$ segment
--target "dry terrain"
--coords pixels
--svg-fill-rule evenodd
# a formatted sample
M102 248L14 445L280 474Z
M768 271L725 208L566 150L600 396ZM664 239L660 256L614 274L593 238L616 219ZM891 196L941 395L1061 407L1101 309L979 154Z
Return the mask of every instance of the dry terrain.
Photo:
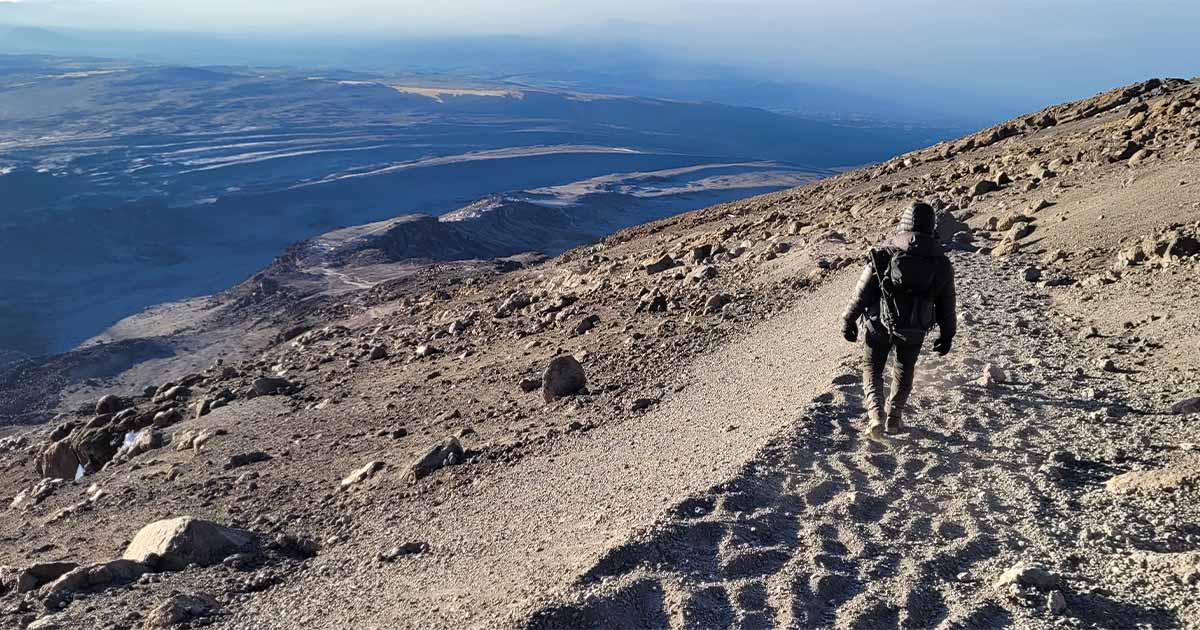
M0 626L22 628L672 628L1200 628L1200 333L1200 83L1156 79L1068 104L814 184L636 227L549 260L510 265L443 265L322 301L305 315L318 324L285 332L263 355L209 366L144 391L118 391L54 422L1 437ZM958 277L960 333L950 356L926 355L907 430L880 443L864 439L858 347L840 340L840 316L867 247L889 233L901 209L918 198L935 204Z

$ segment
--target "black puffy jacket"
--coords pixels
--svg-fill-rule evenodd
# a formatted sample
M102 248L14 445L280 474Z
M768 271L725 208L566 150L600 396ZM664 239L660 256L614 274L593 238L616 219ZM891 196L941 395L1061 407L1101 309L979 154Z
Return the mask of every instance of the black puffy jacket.
M898 232L882 244L880 248L891 253L900 252L938 259L933 284L934 289L928 297L934 304L936 321L942 337L948 339L953 338L957 331L956 296L953 267L936 237L926 234L911 232ZM876 330L882 330L880 319L880 302L882 295L878 278L869 262L865 267L857 284L852 302L843 315L847 321L855 321L861 316L866 316L869 325Z

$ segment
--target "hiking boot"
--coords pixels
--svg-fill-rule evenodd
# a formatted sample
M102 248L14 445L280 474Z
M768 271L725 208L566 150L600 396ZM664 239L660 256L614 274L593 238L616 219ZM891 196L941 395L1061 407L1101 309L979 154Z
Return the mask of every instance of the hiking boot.
M902 432L903 428L901 417L898 413L895 415L890 415L886 418L885 428L886 433L891 434Z
M885 424L881 414L873 410L868 412L867 438L874 440L879 440L883 438L885 429Z

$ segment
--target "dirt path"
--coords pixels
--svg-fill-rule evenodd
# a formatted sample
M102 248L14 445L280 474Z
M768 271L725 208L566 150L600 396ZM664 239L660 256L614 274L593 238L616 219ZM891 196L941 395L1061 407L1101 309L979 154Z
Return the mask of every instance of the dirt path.
M1179 506L1112 505L1100 483L1116 472L1105 459L1157 421L1150 415L1118 421L1112 416L1146 413L1123 380L1096 375L1073 343L1071 332L1050 321L1045 296L989 258L958 258L965 325L955 352L945 359L926 357L908 432L884 445L863 439L861 387L857 372L844 368L833 376L834 387L801 412L784 416L792 425L729 479L676 504L662 520L611 551L579 575L564 601L536 612L526 624L528 630L603 628L832 628L1200 627L1200 612L1185 588L1121 577L1119 568L1130 548L1153 542L1127 536L1119 551L1099 541L1115 510L1146 511L1132 521L1168 517ZM992 582L1019 561L1041 562L1066 581L1059 587L1069 617L1049 612L1049 589L997 587ZM1010 376L1004 384L990 388L974 383L985 360L1004 367ZM1091 394L1097 386L1108 390L1103 402ZM1093 375L1076 376L1076 365Z
M496 627L498 616L515 622L545 604L547 593L568 583L638 528L648 526L679 501L733 475L812 398L828 387L829 377L854 349L839 339L838 316L856 275L848 272L833 279L790 312L762 324L753 334L689 367L680 380L687 387L649 413L566 442L558 456L526 460L499 477L479 476L471 486L454 491L434 513L415 515L402 522L364 523L352 542L323 552L314 569L250 602L231 619L230 627L296 627L298 621L309 627ZM410 540L428 542L433 552L387 564L374 563L374 555ZM362 605L344 606L347 597Z
M1048 291L1023 281L1018 269L982 256L958 256L962 330L953 355L925 359L908 432L883 445L862 439L857 349L838 341L838 316L855 274L845 272L787 313L759 326L752 334L686 369L685 387L653 412L567 442L556 456L535 458L447 493L430 513L396 517L383 505L375 522L362 522L352 541L330 547L312 568L235 610L227 627L481 628L518 627L530 630L601 628L836 628L1135 627L1197 627L1200 612L1183 585L1123 577L1120 568L1136 550L1178 551L1200 509L1158 500L1115 500L1101 482L1137 463L1122 459L1167 423L1146 401L1136 375L1102 372L1074 339L1075 331L1050 311ZM992 582L1017 562L1041 562L1063 581L1056 589L997 587ZM380 564L376 554L409 541L427 542L431 551ZM1002 367L1009 377L990 388L976 383L986 362ZM1132 528L1144 522L1161 524L1156 535L1114 530L1113 522ZM1069 617L1050 612L1051 589L1063 597Z

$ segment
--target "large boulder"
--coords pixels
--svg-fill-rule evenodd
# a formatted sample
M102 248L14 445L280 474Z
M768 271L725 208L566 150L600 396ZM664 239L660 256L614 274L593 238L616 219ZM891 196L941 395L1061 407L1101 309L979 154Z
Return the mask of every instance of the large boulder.
M435 471L444 467L461 463L465 457L465 452L459 440L455 437L451 436L430 448L413 463L409 466L407 477L410 482L416 482Z
M587 384L586 376L581 365L572 355L561 355L551 360L543 374L542 381L543 395L546 402L551 402L559 398L574 395L584 390Z
M969 232L969 226L950 212L942 212L937 215L936 230L939 239L944 243L949 243L953 241L956 234L960 232Z
M189 517L180 517L153 522L147 525L138 532L123 554L123 559L147 564L163 570L175 571L182 570L191 564L206 566L217 564L230 555L249 551L255 546L255 538L251 532L227 527L212 522Z
M104 465L113 459L123 441L123 434L113 432L112 428L104 427L95 427L75 431L71 434L70 441L79 462L88 472L93 473L102 469Z
M75 569L78 565L71 562L45 562L34 564L26 568L6 567L0 567L0 595L10 592L23 593L33 591L45 584L55 581L63 575Z
M123 410L129 407L130 402L118 396L112 394L108 394L100 398L96 403L95 412L98 414L112 414Z
M69 440L64 439L48 445L38 456L36 464L37 472L44 478L71 480L75 479L80 462Z

